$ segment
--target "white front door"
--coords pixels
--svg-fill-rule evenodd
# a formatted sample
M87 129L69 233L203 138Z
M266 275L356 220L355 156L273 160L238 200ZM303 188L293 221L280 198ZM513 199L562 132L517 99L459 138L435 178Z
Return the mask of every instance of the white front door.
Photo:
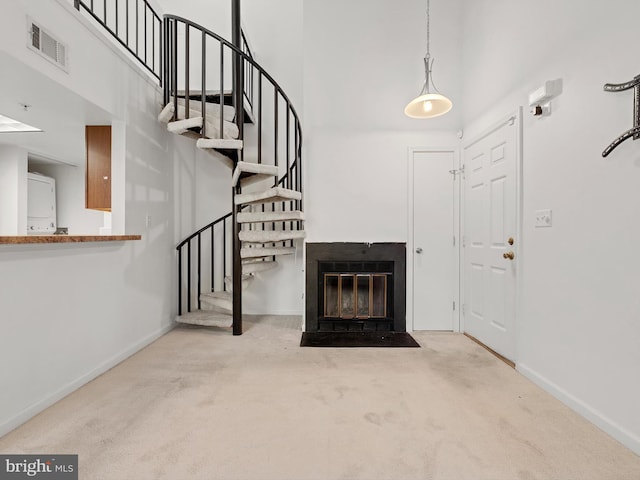
M410 190L412 194L409 200L412 204L410 223L412 228L412 245L413 251L409 253L409 259L413 258L413 330L445 330L450 331L458 328L454 308L454 300L457 294L457 249L454 242L454 176L450 171L455 169L456 157L455 151L451 150L436 151L424 149L412 149L410 157Z
M463 308L464 331L508 359L515 360L516 277L518 261L518 211L520 123L519 111L465 146L463 150L464 180L463 244L464 293Z

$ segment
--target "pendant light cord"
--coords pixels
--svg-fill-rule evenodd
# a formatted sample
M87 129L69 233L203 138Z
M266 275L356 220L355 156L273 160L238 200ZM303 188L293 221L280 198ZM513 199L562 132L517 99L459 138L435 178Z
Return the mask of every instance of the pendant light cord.
M427 0L427 50L426 57L425 57L428 64L430 57L430 0Z
M429 86L430 82L431 64L430 49L430 0L427 0L427 51L424 58L425 78L425 82L421 94L431 93L430 92Z
M439 91L435 85L432 75L432 67L434 60L431 59L430 50L430 0L427 0L427 50L426 54L424 58L425 74L425 83L421 93L430 93L430 84L436 93L439 93Z

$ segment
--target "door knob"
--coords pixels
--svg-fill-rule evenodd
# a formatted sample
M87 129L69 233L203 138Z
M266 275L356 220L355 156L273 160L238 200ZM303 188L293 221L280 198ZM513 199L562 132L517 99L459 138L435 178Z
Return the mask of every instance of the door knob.
M415 252L418 254L420 254L424 251L423 250L421 247L417 247L419 248L416 248Z
M514 260L515 256L514 252L512 251L507 252L503 253L503 258L505 259Z

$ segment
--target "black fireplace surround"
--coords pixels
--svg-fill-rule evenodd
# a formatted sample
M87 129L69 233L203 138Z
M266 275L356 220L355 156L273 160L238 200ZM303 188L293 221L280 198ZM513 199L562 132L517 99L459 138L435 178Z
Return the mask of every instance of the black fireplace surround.
M305 298L306 308L305 327L306 332L359 331L385 331L406 332L406 243L343 243L306 243L306 281ZM377 277L386 276L386 315L377 317L329 318L324 316L325 289L325 274L350 275L372 275Z

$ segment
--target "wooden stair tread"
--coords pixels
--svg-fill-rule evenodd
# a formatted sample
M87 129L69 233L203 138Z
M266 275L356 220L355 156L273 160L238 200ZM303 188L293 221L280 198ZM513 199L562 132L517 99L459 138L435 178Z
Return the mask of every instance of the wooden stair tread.
M304 212L297 210L291 210L293 211L275 212L242 212L238 213L237 218L238 223L254 223L271 222L294 221L304 221Z
M222 139L200 138L196 144L198 148L203 149L214 149L219 151L226 150L241 150L243 147L243 141L235 139Z
M242 268L243 274L253 274L262 272L270 270L278 266L279 265L277 261L269 260L264 261L249 263L243 263Z
M205 113L208 115L213 115L219 119L220 115L220 104L216 101L214 102L206 101L205 106ZM197 112L201 113L202 111L201 97L199 96L190 95L189 108L189 112ZM231 105L224 104L223 107L223 120L231 122L235 119L235 108ZM178 105L179 109L182 108L182 111L186 110L186 102L184 96L178 98Z
M232 179L232 185L236 186L239 179L242 185L245 185L273 177L277 176L279 172L277 166L271 165L260 164L242 161L243 162L238 162L234 171ZM247 179L243 183L243 179Z
M241 249L241 258L264 257L270 257L280 255L290 255L296 252L296 247L246 247Z
M223 291L221 292L209 292L201 293L200 300L201 304L214 309L214 311L222 312L227 313L232 313L232 292Z
M237 205L251 205L274 202L283 202L301 199L301 193L297 191L288 189L281 187L273 187L266 190L258 192L234 195L234 203Z
M255 118L253 114L252 108L245 95L243 95L243 119L245 123L254 124L255 122ZM220 89L215 90L205 90L206 103L220 104ZM233 90L228 89L223 91L223 105L229 106L233 106L234 99L233 98ZM189 96L190 100L199 100L202 96L202 90L189 90ZM177 90L177 96L183 98L185 97L185 90Z
M227 328L232 326L233 318L231 314L204 310L196 310L176 316L175 321L179 323L194 325L220 327Z
M167 123L167 128L169 132L177 134L182 134L193 128L201 128L203 121L203 117L193 117L191 118L178 120L171 122Z
M302 230L244 230L239 232L239 239L244 242L259 243L274 243L296 239L305 238L306 232Z

